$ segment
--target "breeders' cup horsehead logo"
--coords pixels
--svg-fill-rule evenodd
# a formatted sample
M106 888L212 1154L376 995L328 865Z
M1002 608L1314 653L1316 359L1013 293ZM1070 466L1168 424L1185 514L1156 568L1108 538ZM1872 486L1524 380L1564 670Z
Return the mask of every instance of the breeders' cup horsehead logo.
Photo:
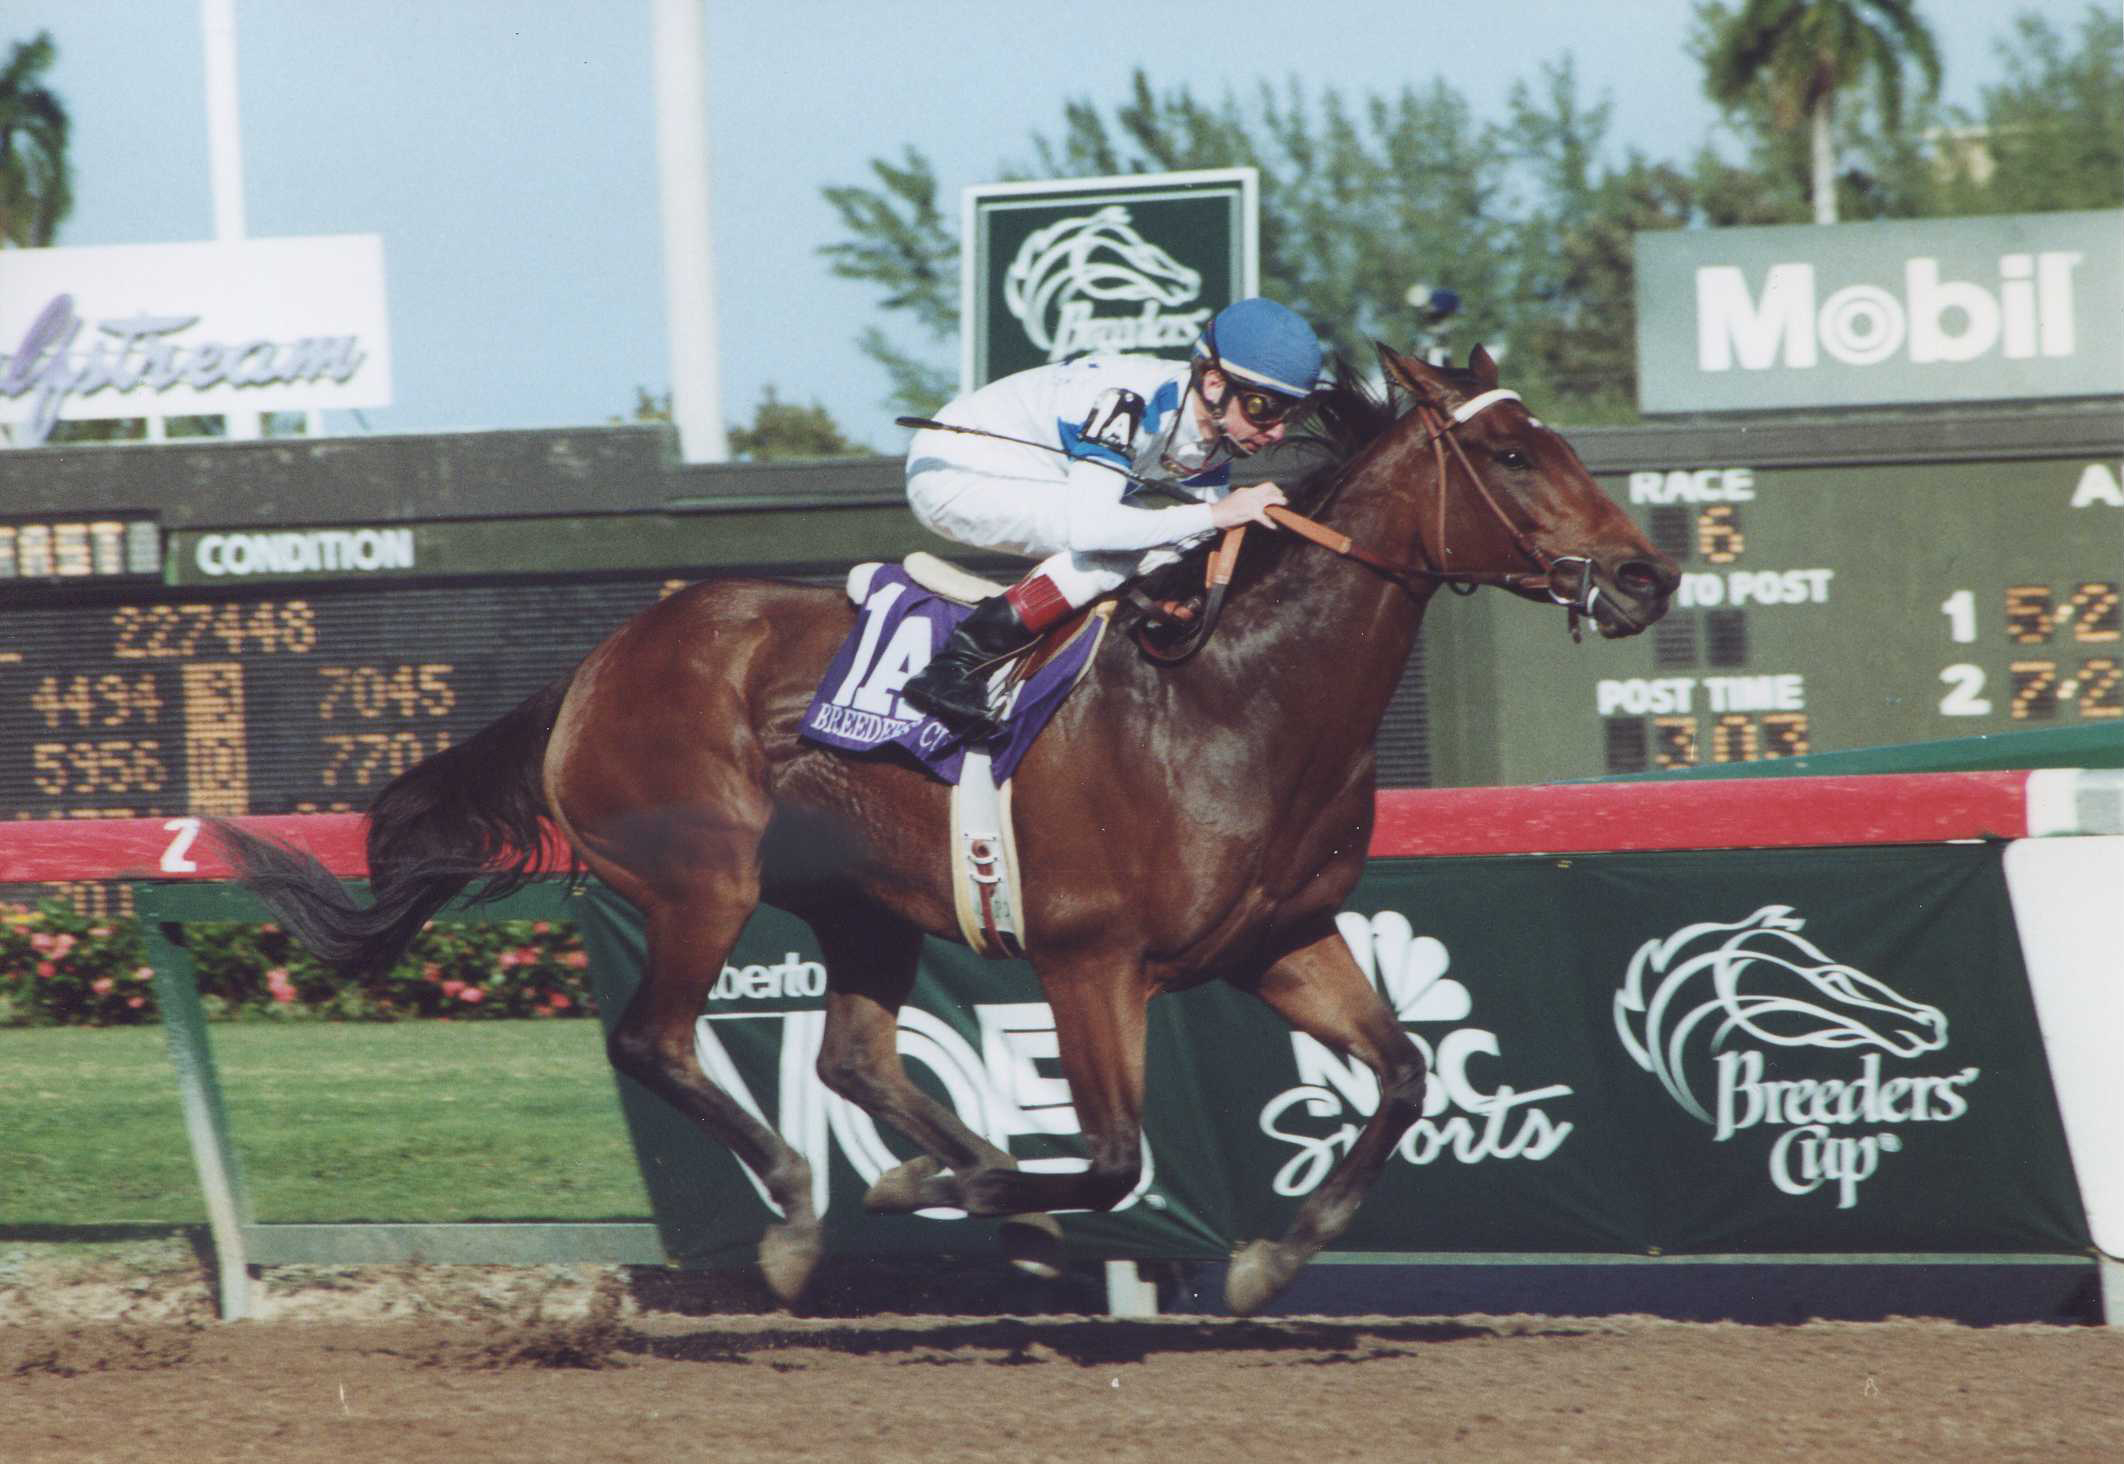
M1771 1149L1771 1177L1781 1191L1798 1196L1837 1180L1843 1209L1855 1204L1857 1183L1871 1174L1881 1154L1902 1148L1898 1134L1835 1136L1836 1128L1863 1123L1953 1121L1968 1111L1959 1089L1976 1079L1975 1067L1950 1076L1881 1077L1882 1058L1911 1059L1947 1046L1948 1018L1937 1008L1905 996L1877 978L1835 959L1799 933L1805 922L1786 905L1768 905L1736 923L1696 923L1638 948L1612 1006L1618 1038L1636 1063L1654 1076L1682 1110L1714 1128L1717 1142L1760 1124L1788 1125ZM1859 1074L1849 1078L1767 1078L1765 1048L1860 1052ZM1708 1104L1697 1088L1709 1068L1716 1076Z
M1202 275L1138 233L1125 206L1111 203L1087 215L1065 218L1027 236L1005 273L1003 302L1051 363L1090 351L1151 351L1191 346L1211 312L1207 307L1178 311L1201 296ZM1113 302L1141 307L1134 315L1096 315L1099 304Z
M1788 907L1772 905L1735 924L1699 923L1638 949L1614 1006L1618 1035L1634 1059L1657 1078L1679 1105L1706 1124L1715 1120L1693 1090L1686 1064L1692 1037L1713 1021L1705 1045L1715 1054L1739 1034L1773 1046L1841 1049L1870 1047L1904 1059L1945 1047L1947 1022L1940 1010L1904 997L1879 980L1835 960L1798 933L1804 924Z

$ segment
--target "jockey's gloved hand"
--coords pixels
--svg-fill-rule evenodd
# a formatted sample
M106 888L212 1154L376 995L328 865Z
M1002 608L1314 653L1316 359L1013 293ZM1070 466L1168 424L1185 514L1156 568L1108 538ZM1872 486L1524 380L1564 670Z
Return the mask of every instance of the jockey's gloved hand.
M1269 482L1236 489L1212 506L1211 518L1214 528L1225 529L1251 522L1259 523L1272 528L1277 526L1267 514L1268 507L1287 505L1287 497L1277 484Z

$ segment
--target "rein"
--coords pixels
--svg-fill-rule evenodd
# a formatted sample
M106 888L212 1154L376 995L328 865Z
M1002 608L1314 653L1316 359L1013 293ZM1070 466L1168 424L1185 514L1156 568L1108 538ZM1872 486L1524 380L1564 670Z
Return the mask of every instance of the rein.
M1454 430L1491 406L1521 399L1515 391L1498 388L1475 395L1448 414L1420 401L1415 407L1431 445L1438 484L1435 549L1419 544L1423 560L1413 564L1387 558L1358 544L1349 536L1278 504L1269 506L1265 514L1279 526L1339 556L1348 558L1408 590L1419 580L1442 584L1466 594L1486 585L1524 593L1540 593L1567 610L1569 630L1575 642L1582 638L1581 619L1592 616L1599 593L1590 561L1583 555L1549 555L1514 521L1481 478ZM1439 567L1447 556L1446 515L1452 480L1447 454L1449 448L1482 502L1537 572L1455 571ZM1165 665L1188 659L1208 638L1215 624L1246 527L1243 523L1228 530L1210 563L1205 603L1200 617L1184 639L1161 650L1143 642L1145 652ZM1570 563L1584 566L1582 593L1573 599L1558 592L1556 570Z

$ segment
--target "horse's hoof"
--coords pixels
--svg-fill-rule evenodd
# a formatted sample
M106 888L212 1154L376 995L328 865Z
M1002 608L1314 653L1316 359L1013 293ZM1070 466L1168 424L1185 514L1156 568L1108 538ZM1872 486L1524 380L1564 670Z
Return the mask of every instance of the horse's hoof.
M1010 1264L1021 1272L1046 1281L1059 1280L1063 1274L1064 1250L1062 1226L1054 1216L1039 1211L1009 1216L1000 1223L999 1238L1004 1253Z
M1252 1315L1282 1291L1302 1268L1306 1254L1288 1244L1257 1239L1238 1249L1231 1260L1226 1283L1226 1300L1229 1313L1239 1316Z
M801 1297L821 1256L822 1248L822 1228L815 1220L804 1224L784 1223L769 1226L763 1234L758 1249L758 1262L762 1275L780 1302L789 1307Z
M903 1162L880 1176L867 1190L864 1199L865 1209L873 1213L909 1213L935 1204L936 1200L926 1197L927 1186L944 1169L939 1160L927 1155L920 1155Z

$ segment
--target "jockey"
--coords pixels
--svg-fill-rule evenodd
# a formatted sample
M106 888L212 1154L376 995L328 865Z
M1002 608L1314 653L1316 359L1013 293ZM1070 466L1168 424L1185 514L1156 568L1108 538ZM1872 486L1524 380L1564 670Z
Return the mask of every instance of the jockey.
M1265 510L1286 498L1273 482L1230 490L1229 463L1283 440L1293 413L1314 389L1323 363L1320 342L1301 316L1258 296L1230 305L1211 319L1186 363L1131 356L1094 356L1017 373L976 390L935 414L941 422L1053 446L1057 450L929 429L913 437L906 466L909 502L921 524L953 542L1041 557L1033 571L1003 593L978 603L927 667L903 687L904 699L962 734L985 740L999 729L987 703L988 670L1075 609L1178 557L1178 546L1246 521L1269 523ZM1196 502L1154 509L1131 501L1138 488L1123 472Z

